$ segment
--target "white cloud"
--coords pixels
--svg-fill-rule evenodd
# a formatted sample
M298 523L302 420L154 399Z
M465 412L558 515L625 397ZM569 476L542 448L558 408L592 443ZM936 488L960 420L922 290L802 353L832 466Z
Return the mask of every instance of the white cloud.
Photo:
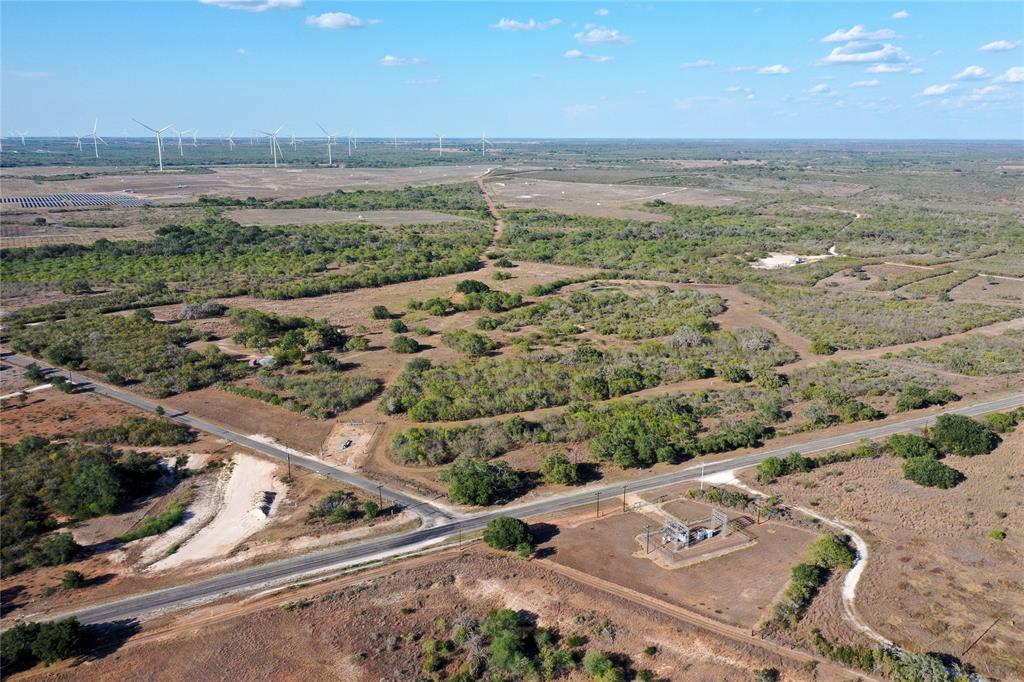
M916 68L912 68L909 72L910 75L920 75L924 73L924 69L923 68L915 67Z
M591 114L596 111L597 107L591 104L574 104L564 108L563 112L566 118L572 119Z
M829 64L890 63L907 62L909 58L901 48L888 44L854 41L835 48L829 54L818 63Z
M848 87L853 88L866 88L877 87L880 83L880 81L876 79L869 80L862 80L851 83Z
M1021 41L998 40L986 44L979 48L980 51L989 52L999 52L1012 50L1018 47L1021 43Z
M713 61L704 59L701 59L690 62L680 64L680 68L686 69L699 68L706 68L715 66L717 64Z
M792 70L787 66L780 64L774 64L776 65L766 66L759 69L757 73L764 75L782 75L791 73Z
M247 49L243 47L240 47L235 51L239 54L243 55L247 53Z
M625 45L633 41L627 36L622 35L619 30L598 26L590 25L586 25L583 32L578 32L574 36L579 43L587 45L604 44L616 44Z
M962 71L952 76L953 80L980 80L989 76L987 72L983 67L973 65L967 67Z
M888 64L882 63L880 64L876 64L869 67L865 70L866 73L877 74L885 74L905 72L906 66L902 64Z
M832 97L836 96L837 94L827 83L819 83L806 90L806 93L817 96Z
M744 72L750 72L758 70L756 66L734 66L726 69L727 72L735 73Z
M1017 83L1024 83L1024 66L1015 66L1010 68L1003 74L995 79L996 82Z
M382 66L391 67L400 67L421 65L427 63L424 59L417 57L407 58L390 55L386 55L377 62Z
M595 15L602 17L606 16L609 14L609 10L604 8L600 8L595 11Z
M958 87L954 84L945 84L943 85L934 85L926 87L921 94L924 96L935 96L947 94Z
M563 56L568 59L580 59L597 63L603 63L612 61L613 58L609 56L595 55L587 54L577 49L572 49L565 52Z
M910 17L912 15L908 11L904 10L900 10L891 15L892 19L900 20L905 19Z
M305 23L325 29L338 30L361 28L381 23L377 19L365 20L350 14L343 12L329 12L318 15L312 15L307 17Z
M726 88L726 92L730 92L745 95L745 99L750 100L755 99L754 90L748 87L738 86L730 86Z
M824 43L830 43L860 41L875 41L891 39L896 37L895 32L890 29L883 29L876 31L867 31L864 24L858 24L847 30L843 29L838 29L820 40Z
M201 4L211 5L234 10L241 10L253 12L262 12L274 9L295 9L303 6L305 0L199 0Z
M489 26L492 28L505 31L516 32L539 30L544 30L552 26L556 26L562 23L561 19L555 18L545 21L537 21L532 18L525 22L520 21L503 17L496 23Z

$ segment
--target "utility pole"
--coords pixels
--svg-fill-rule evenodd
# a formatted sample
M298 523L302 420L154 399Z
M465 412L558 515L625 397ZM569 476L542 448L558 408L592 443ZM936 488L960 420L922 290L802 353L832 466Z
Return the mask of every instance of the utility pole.
M461 547L463 539L462 523L458 523L458 543L459 547Z
M377 485L378 491L379 505L380 509L383 509L382 487L382 483Z
M645 524L646 538L646 553L649 554L650 552L650 524Z
M704 489L704 469L705 465L702 461L701 465L700 486L700 490L703 491Z
M595 491L596 501L596 517L599 518L600 516L600 493L598 490L596 493Z
M290 481L291 479L291 453L287 451L287 475L289 479Z
M623 484L622 491L622 510L625 514L626 510L626 490L627 486Z

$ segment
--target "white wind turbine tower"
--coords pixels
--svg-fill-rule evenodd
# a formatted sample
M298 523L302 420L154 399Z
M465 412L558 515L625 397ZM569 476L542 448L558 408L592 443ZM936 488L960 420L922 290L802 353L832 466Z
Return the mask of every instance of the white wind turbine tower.
M94 152L95 158L99 158L98 153L98 143L101 142L104 144L108 144L97 134L98 118L94 122L94 126L92 132L90 136L92 138L94 146Z
M174 128L171 124L158 130L147 125L135 119L131 119L143 127L155 133L156 137L158 154L159 169L163 171L162 160L162 135L166 130Z
M233 150L235 146L235 143L233 139L233 130L223 140L228 143L229 149Z
M76 142L73 144L76 144L78 151L82 151L82 138L80 135L74 134L75 139L76 137Z
M25 146L25 131L18 132L20 131L11 130L11 137L19 137L23 146Z
M197 147L197 143L198 129L193 129L191 132L193 147Z
M258 132L269 137L271 142L274 166L276 169L278 166L278 156L280 149L277 139L277 135L284 126L284 123L273 132L257 131Z
M297 141L295 136L293 132L290 137L290 144L292 147L294 152L297 148Z
M492 142L486 138L486 134L482 132L481 141L481 150L482 156L486 156L486 146L490 144L490 145L494 146Z
M438 151L439 157L442 156L443 152L443 138L441 134L435 133L435 137L436 135L438 139Z
M321 125L318 122L317 125L325 135L327 139L327 146L329 161L329 166L333 166L332 151L332 147L335 142L336 135L330 133Z
M177 137L177 146L179 150L179 155L183 157L183 148L182 141L183 135L184 135L191 131L180 131L172 127L171 126L171 130Z

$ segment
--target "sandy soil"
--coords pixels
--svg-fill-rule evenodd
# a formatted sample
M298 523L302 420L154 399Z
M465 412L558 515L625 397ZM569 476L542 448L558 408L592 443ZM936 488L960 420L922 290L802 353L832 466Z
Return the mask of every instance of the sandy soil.
M833 256L829 254L819 255L801 255L778 253L773 252L768 256L757 260L751 267L758 269L764 269L768 270L793 267L800 264L821 261Z
M982 275L971 279L956 287L949 292L950 297L956 302L967 302L994 303L1006 305L1024 306L1024 280Z
M361 222L389 227L413 224L432 224L464 221L465 217L427 210L342 211L326 209L238 209L225 212L226 217L243 225L300 225L327 224L349 222Z
M809 531L773 522L767 522L746 528L754 542L727 555L673 570L666 569L645 557L637 556L636 537L645 533L646 525L652 525L652 534L660 527L646 515L635 512L629 506L624 514L617 499L604 504L602 518L596 519L592 509L587 517L559 523L557 535L542 547L553 549L556 562L681 606L733 625L753 628L775 596L787 583L791 566L816 535ZM683 488L659 491L659 495L680 496ZM703 507L703 516L710 512L709 506L687 502L685 508ZM737 515L730 510L730 519Z
M189 563L200 562L226 555L237 545L269 523L287 487L275 476L278 465L273 462L249 455L237 454L230 460L232 469L214 518L193 536L184 542L176 552L152 565L151 570L159 571L177 568Z
M487 182L487 189L494 197L499 206L505 208L526 208L549 209L564 213L653 221L666 221L669 216L644 210L642 203L659 199L673 204L723 206L735 204L739 199L705 189L616 184L612 185L519 178L514 176L506 176Z
M85 665L63 666L46 672L57 680L160 679L336 679L356 681L405 681L418 678L425 655L418 638L445 637L449 629L470 618L482 619L493 609L504 607L526 610L542 627L557 628L563 637L580 633L589 640L585 647L628 655L636 668L650 668L661 678L677 680L747 682L755 669L771 665L783 671L786 680L840 679L833 674L814 675L796 661L766 652L754 645L723 638L546 569L544 564L473 551L408 562L400 572L388 567L303 591L291 591L250 605L209 607L143 633L113 654ZM642 649L653 642L659 649L654 657L644 655ZM571 682L589 679L579 670L564 678ZM283 600L301 606L285 609L277 607Z
M113 241L135 239L151 239L156 229L165 225L190 223L202 217L204 211L198 208L176 207L148 207L142 208L112 207L110 208L12 209L0 210L0 234L4 247L30 247L51 244L90 244L100 239L105 239ZM39 194L65 191L58 188L40 186L34 193ZM43 218L48 223L41 226L31 224L36 218ZM90 223L112 225L100 227L87 227L75 226Z
M485 165L382 169L314 168L214 167L212 173L188 175L172 173L164 174L155 171L144 174L102 176L61 182L60 189L51 191L96 193L132 191L135 196L162 202L179 203L193 201L203 194L241 198L247 197L285 199L295 198L330 192L340 188L392 188L404 186L472 181L488 171ZM23 168L4 172L3 195L10 196L44 193L34 181L9 177L24 174ZM31 169L34 174L79 172L74 168L52 169L41 167Z
M965 475L966 480L951 490L924 488L903 479L898 459L888 458L850 462L783 479L771 486L758 486L790 503L808 505L824 514L841 518L863 535L872 553L857 591L857 609L873 628L903 647L959 655L990 626L994 627L963 657L984 675L1004 679L1024 678L1024 634L1016 621L1024 610L1024 578L1018 568L1024 564L1024 429L1017 429L990 455L971 458L947 457L945 462ZM1006 539L998 542L986 535L992 528L1006 531ZM749 481L750 471L740 475Z

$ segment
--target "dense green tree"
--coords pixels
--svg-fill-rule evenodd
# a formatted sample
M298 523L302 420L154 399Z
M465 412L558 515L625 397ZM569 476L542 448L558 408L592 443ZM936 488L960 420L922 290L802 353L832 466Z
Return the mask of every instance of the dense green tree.
M940 452L947 454L970 456L989 453L997 446L1000 441L999 437L985 424L964 415L946 414L938 417L935 424L929 431L930 439Z
M440 474L438 478L449 483L449 498L457 503L485 506L517 494L522 484L521 475L504 462L500 462L493 464L460 457L447 469Z
M912 457L904 460L902 467L905 478L923 486L935 487L943 489L953 488L963 477L958 471L929 456L923 457Z
M490 546L497 549L510 550L517 548L521 544L533 545L533 538L528 526L525 522L513 517L502 516L493 519L488 522L483 535L484 541Z

